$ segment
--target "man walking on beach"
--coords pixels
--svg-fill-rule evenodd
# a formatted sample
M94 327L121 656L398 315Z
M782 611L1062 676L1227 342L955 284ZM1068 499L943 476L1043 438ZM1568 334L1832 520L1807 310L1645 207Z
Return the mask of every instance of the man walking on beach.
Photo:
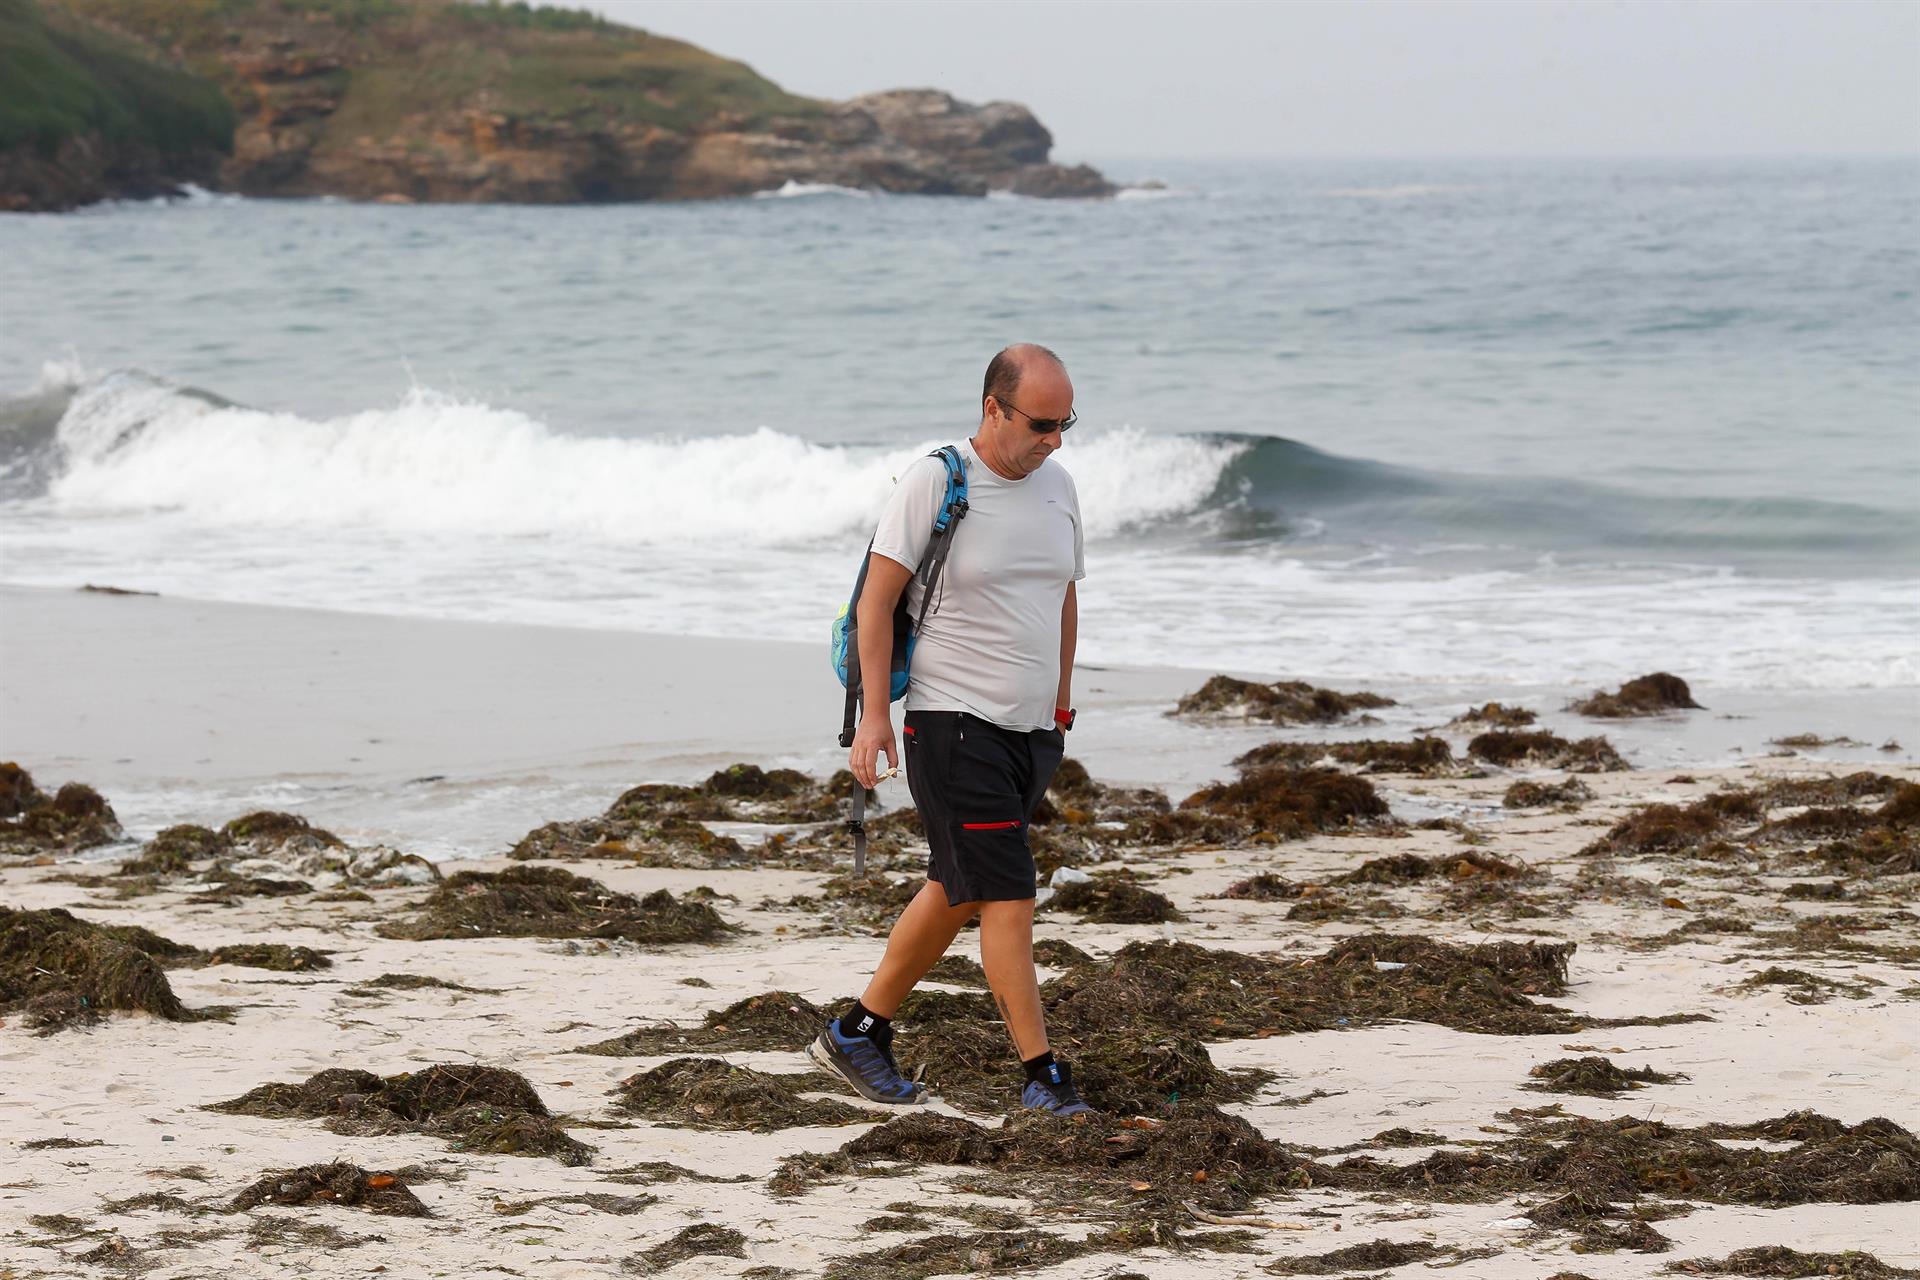
M1075 420L1072 385L1060 359L1044 347L1022 343L999 352L987 368L978 433L960 447L968 479L968 513L957 528L911 663L903 729L907 779L930 845L928 880L894 925L881 963L860 999L809 1047L810 1057L875 1102L909 1104L923 1101L923 1087L902 1077L891 1050L891 1015L969 920L980 917L981 964L1026 1076L1022 1105L1070 1117L1090 1111L1050 1050L1031 949L1037 870L1027 842L1027 827L1064 753L1077 627L1076 583L1084 574L1082 525L1074 483L1053 455ZM918 460L901 478L879 521L856 617L861 671L889 671L895 606L905 590L912 617L920 616L924 586L917 575L945 489L946 468L937 456ZM881 753L898 765L885 678L867 681L848 766L861 786L874 787Z

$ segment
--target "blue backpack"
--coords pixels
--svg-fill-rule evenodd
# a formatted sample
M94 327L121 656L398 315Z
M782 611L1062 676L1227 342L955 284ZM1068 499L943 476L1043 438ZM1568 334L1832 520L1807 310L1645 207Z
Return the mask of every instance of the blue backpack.
M968 487L964 461L957 447L949 444L927 456L939 457L946 466L946 492L934 519L932 538L917 574L924 584L923 601L918 620L910 618L904 589L894 611L889 701L897 701L906 694L912 653L937 589L938 582L956 527L968 510ZM857 607L867 575L872 546L870 541L867 555L863 555L851 596L834 620L831 633L831 664L847 692L840 746L851 748L862 690L857 628Z

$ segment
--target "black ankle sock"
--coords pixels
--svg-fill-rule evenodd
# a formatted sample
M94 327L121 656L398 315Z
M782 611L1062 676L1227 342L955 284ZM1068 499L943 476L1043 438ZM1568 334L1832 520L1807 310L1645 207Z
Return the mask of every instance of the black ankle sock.
M861 1035L880 1043L886 1041L891 1019L876 1015L857 1000L850 1010L841 1016L840 1023L843 1033L849 1036Z
M1023 1060L1023 1065L1028 1082L1056 1083L1052 1069L1057 1064L1053 1052L1049 1050L1033 1058Z

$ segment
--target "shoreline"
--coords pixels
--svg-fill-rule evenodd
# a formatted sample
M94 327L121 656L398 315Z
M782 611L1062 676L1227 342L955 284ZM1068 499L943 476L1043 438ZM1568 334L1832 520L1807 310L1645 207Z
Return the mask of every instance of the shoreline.
M216 824L251 808L292 808L354 840L396 843L437 859L494 852L540 822L592 813L640 781L692 782L738 761L827 775L840 765L841 691L828 672L823 646L748 638L716 639L517 623L458 621L158 596L118 595L0 583L0 648L8 674L0 684L0 751L49 783L83 780L110 796L130 834L141 838L178 821ZM1215 672L1201 667L1081 667L1075 684L1081 718L1068 747L1095 775L1122 785L1156 785L1177 798L1231 773L1232 758L1266 741L1411 736L1489 700L1535 708L1542 726L1573 739L1603 733L1637 766L1707 768L1769 757L1769 738L1812 732L1859 742L1794 756L1846 770L1912 761L1920 747L1920 690L1749 691L1695 687L1708 710L1644 720L1594 721L1564 710L1581 688L1323 680L1310 672L1233 672L1385 693L1400 701L1367 724L1304 728L1179 723L1164 713ZM907 804L905 787L882 789L882 804ZM1637 674L1596 672L1595 685Z

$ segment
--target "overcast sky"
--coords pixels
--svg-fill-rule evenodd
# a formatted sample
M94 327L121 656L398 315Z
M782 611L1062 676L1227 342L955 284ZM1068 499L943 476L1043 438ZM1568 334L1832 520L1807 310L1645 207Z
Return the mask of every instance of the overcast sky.
M1008 99L1028 104L1056 136L1056 160L1139 157L1838 154L1920 153L1920 0L1293 0L1287 4L1176 0L562 0L744 61L794 92L837 99L884 88L935 86L969 100Z

